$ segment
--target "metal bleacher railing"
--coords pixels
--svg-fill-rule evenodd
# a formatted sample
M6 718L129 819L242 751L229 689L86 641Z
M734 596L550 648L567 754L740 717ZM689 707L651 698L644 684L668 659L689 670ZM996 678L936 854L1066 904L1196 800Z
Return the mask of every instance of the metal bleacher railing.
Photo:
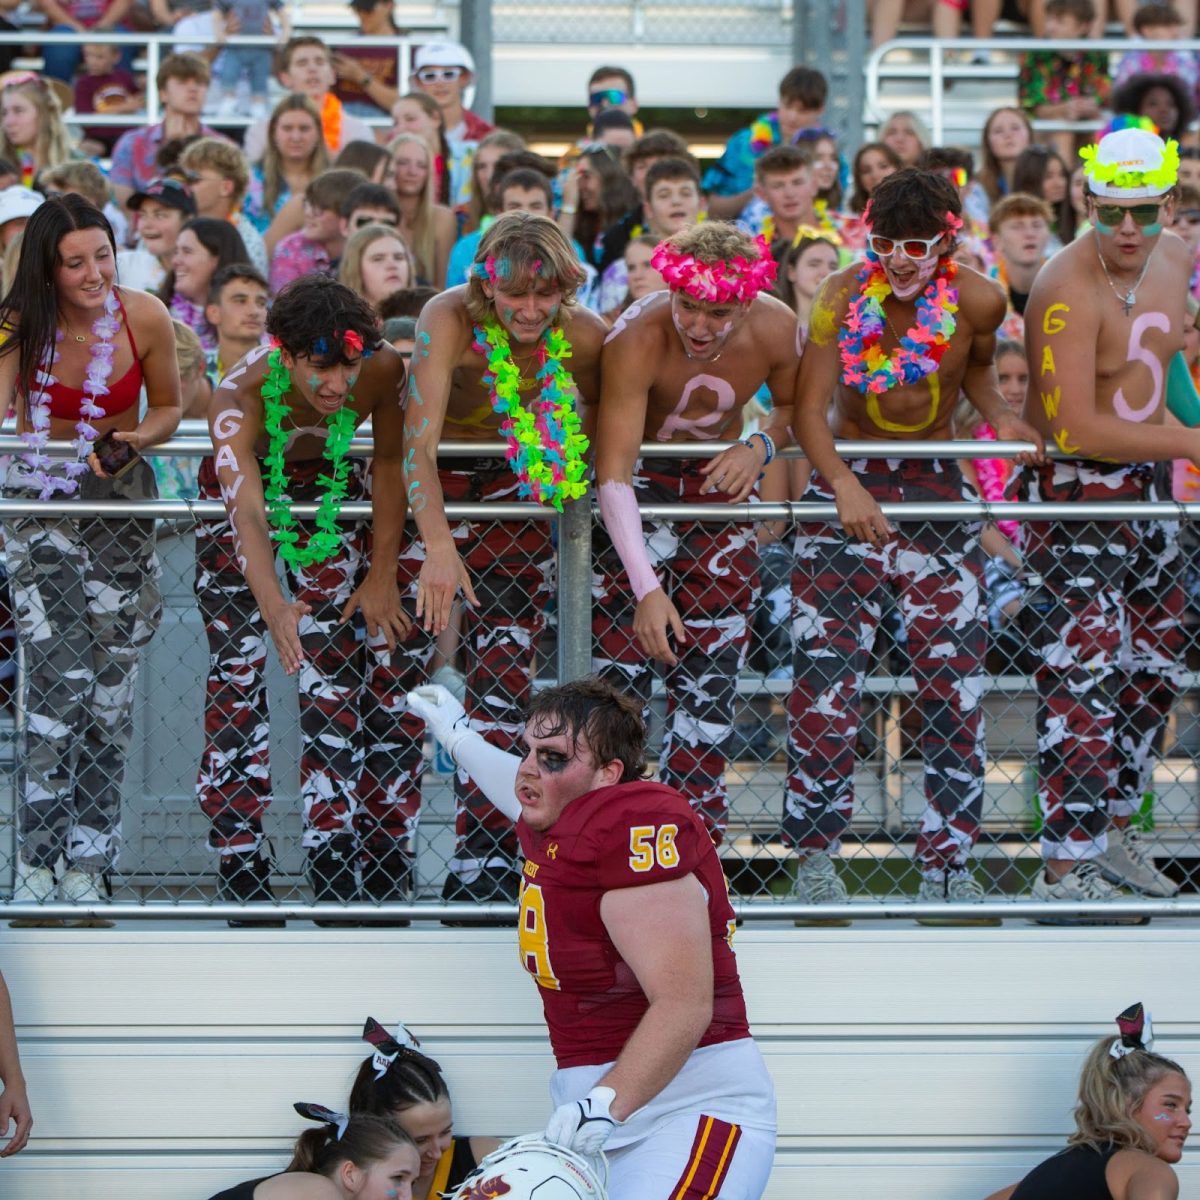
M104 43L126 47L133 38L142 50L137 67L146 74L145 108L137 113L77 113L72 107L64 112L64 119L72 125L102 124L106 126L137 128L156 123L162 116L160 101L154 81L163 58L173 52L176 46L187 47L220 45L278 47L278 37L238 35L223 39L173 33L113 33L92 31L60 33L26 30L9 32L0 31L0 45L30 45ZM367 37L352 29L321 31L321 37L333 50L346 45L387 47L396 53L399 92L407 92L414 47L434 37L445 36L445 25L432 25L409 31L398 37ZM204 120L219 127L238 128L254 124L254 118L233 114L216 117L206 113ZM379 117L362 118L372 125L389 126L391 118L382 113ZM26 65L40 66L36 60Z
M1028 37L938 39L930 37L903 37L875 47L865 61L866 90L864 119L867 125L878 125L896 109L910 109L927 120L933 145L962 142L976 147L986 114L993 108L1017 103L1016 86L1022 53L1033 51L1083 51L1116 54L1146 48L1146 41L1126 38L1044 40ZM1032 119L1035 130L1093 132L1103 122ZM1171 49L1200 52L1200 40L1172 41ZM976 84L1012 84L1001 94ZM906 89L899 95L887 96L888 87ZM966 94L974 86L978 95Z
M1063 913L1063 907L1021 899L1037 866L1036 744L1033 686L1014 626L1005 645L993 644L983 702L988 724L985 796L976 865L989 897L982 907L918 903L911 853L924 805L923 774L910 700L914 689L902 646L881 632L866 683L856 760L856 804L840 861L852 898L847 906L808 906L792 899L790 854L779 839L786 767L783 748L788 675L757 662L740 676L734 726L727 741L730 822L721 853L739 909L749 918L903 917L969 914L1028 918ZM194 794L208 653L190 585L196 560L191 532L200 518L222 515L219 502L176 501L97 503L91 515L159 517L167 617L144 653L124 797L125 845L107 916L224 918L248 913L244 907L211 901L214 867ZM1200 915L1196 868L1200 855L1200 792L1195 757L1200 747L1199 676L1186 674L1139 823L1159 862L1184 882L1180 897L1170 900L1129 899L1101 906L1106 916ZM530 504L448 504L450 519L556 521L557 582L553 599L544 602L548 630L531 653L534 686L587 673L591 666L593 626L592 512L588 504L570 504L562 515ZM275 881L281 914L301 919L331 912L308 901L302 866L295 768L298 737L293 686L272 661L268 669L275 792L267 823L276 851ZM424 774L424 812L417 833L417 887L413 902L349 906L349 913L431 919L506 914L504 906L472 907L437 900L453 834L451 781L431 764ZM884 507L890 519L941 522L1011 519L1180 522L1187 538L1200 505L1159 504L1024 504L948 503ZM834 505L794 503L710 506L663 504L642 507L643 517L666 521L833 521ZM18 704L10 749L0 768L0 821L13 819L20 787L22 713ZM75 502L0 499L0 522L21 515L77 515ZM189 422L180 435L151 453L195 458L211 450L200 422ZM889 444L889 452L910 457L955 457L978 452L966 442ZM58 903L23 907L0 903L0 916L77 916L80 908ZM655 445L643 448L647 455L677 458L709 456L720 446ZM463 443L441 446L443 455L472 457L503 454L500 445ZM657 746L663 729L663 693L655 686L650 741ZM846 458L879 452L879 443L844 443L838 449ZM1010 457L1023 448L1016 443L988 444L988 456ZM0 855L0 872L8 875L15 843L9 840ZM368 504L346 504L345 519L367 517ZM0 453L20 450L19 440L0 437ZM370 441L361 431L353 450L369 455Z

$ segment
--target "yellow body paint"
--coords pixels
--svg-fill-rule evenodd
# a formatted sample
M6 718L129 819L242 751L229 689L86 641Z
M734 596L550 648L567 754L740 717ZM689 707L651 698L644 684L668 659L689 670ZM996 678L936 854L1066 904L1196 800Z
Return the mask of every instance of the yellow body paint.
M1070 311L1070 307L1062 303L1056 303L1047 307L1043 319L1043 332L1048 335L1056 334L1065 328L1065 321L1052 315L1058 311L1066 313Z
M1056 418L1059 408L1061 400L1061 386L1055 386L1053 393L1041 392L1041 400L1047 419L1052 421Z
M1064 428L1054 435L1054 440L1060 451L1066 454L1073 454L1079 451L1079 447L1066 444L1069 432Z
M812 343L819 346L831 344L836 337L837 325L833 309L819 297L814 302L810 315L809 338Z
M925 377L930 389L931 403L928 417L916 424L910 425L893 422L884 417L880 408L878 394L870 393L867 399L867 410L868 414L877 427L888 432L899 433L917 433L929 428L936 421L940 406L940 386L936 372Z
M1048 344L1043 350L1041 370L1040 374L1056 373L1056 367L1051 347Z

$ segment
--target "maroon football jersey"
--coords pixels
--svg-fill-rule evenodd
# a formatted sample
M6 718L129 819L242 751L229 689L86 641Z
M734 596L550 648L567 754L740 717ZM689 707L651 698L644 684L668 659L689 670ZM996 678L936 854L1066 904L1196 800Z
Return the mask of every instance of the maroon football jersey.
M634 782L597 789L571 802L550 830L536 833L519 820L517 827L526 861L522 883L519 948L522 964L539 985L553 1050L560 1069L615 1061L649 1005L630 967L619 956L600 917L600 899L605 892L695 875L706 891L714 969L714 1018L698 1044L703 1046L750 1037L744 1000L731 943L735 922L719 857L701 821L678 792L658 783Z

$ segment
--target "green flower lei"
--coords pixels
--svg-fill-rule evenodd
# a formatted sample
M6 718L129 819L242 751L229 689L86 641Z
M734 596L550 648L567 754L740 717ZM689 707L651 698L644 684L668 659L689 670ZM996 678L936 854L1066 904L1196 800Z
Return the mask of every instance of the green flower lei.
M264 405L264 425L269 437L269 447L265 462L267 473L265 492L271 534L285 563L291 567L305 567L328 560L338 552L341 542L338 526L338 517L347 492L347 483L351 465L346 456L357 425L352 395L348 395L344 406L326 417L329 432L326 444L326 454L331 470L317 477L317 483L325 487L314 521L316 528L303 548L298 547L297 521L292 513L284 462L285 434L282 427L283 418L291 413L291 406L284 399L291 387L291 372L282 364L281 351L277 346L271 350L260 394Z
M536 375L541 392L529 409L522 405L518 389L520 374L511 353L508 331L498 322L491 320L484 327L474 326L474 349L488 362L481 381L490 391L490 406L502 418L500 431L508 442L507 461L521 483L519 494L562 511L563 501L581 498L587 491L583 458L589 444L573 404L574 379L561 363L573 353L563 330L553 326L545 335L539 350L539 365Z
M1173 139L1168 138L1160 165L1152 171L1131 171L1116 163L1101 163L1097 161L1098 145L1083 146L1078 153L1084 164L1085 177L1101 183L1110 183L1119 188L1155 188L1165 192L1177 182L1180 161L1178 143Z

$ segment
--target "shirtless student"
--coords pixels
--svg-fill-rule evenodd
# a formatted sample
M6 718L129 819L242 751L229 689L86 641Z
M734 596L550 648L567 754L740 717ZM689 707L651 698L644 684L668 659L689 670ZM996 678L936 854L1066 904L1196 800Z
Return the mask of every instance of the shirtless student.
M545 623L545 606L552 594L554 563L550 521L447 521L443 501L503 503L530 499L557 505L584 495L586 442L575 407L597 403L600 352L606 327L597 315L576 306L575 291L585 276L573 249L550 218L515 211L497 218L480 242L468 283L445 291L425 305L418 324L407 404L404 470L408 502L421 536L401 557L401 583L414 589L418 625L393 658L392 682L382 700L392 732L387 767L400 777L388 787L414 822L419 811L422 723L404 710L404 694L423 683L437 635L448 626L457 591L465 596L463 648L466 656L467 708L474 729L504 751L516 750L529 691L531 661ZM519 884L514 828L461 774L454 854L442 891L445 900L516 901ZM558 407L547 436L523 435L512 460L438 457L439 441L502 441L503 427L533 409L540 396Z
M1183 607L1178 546L1168 527L1158 522L1042 522L1027 524L1027 568L1043 581L1029 608L1031 642L1038 664L1039 799L1045 819L1042 850L1045 869L1032 888L1035 899L1079 901L1118 898L1120 885L1153 896L1173 896L1178 886L1159 871L1129 823L1149 784L1158 740L1177 693ZM1051 259L1035 283L1027 311L1026 333L1031 379L1025 414L1069 459L1022 472L1018 498L1073 502L1171 499L1169 460L1184 456L1200 464L1200 431L1164 424L1168 364L1183 345L1191 256L1185 242L1169 231L1178 166L1177 146L1143 129L1124 129L1084 149L1085 193L1092 229Z
M888 455L888 442L951 439L951 419L961 391L1003 439L1042 443L1002 401L993 360L996 330L1006 313L999 286L952 259L962 209L956 188L940 175L908 168L881 181L863 218L868 232L868 259L828 277L813 304L809 341L800 370L794 429L814 471L804 500L836 504L841 527L816 522L799 525L793 578L794 686L789 705L789 774L783 822L785 839L798 850L796 897L809 903L842 903L848 894L833 861L851 816L860 695L881 615L895 603L904 623L921 714L926 806L915 850L923 900L977 901L984 897L968 863L979 829L984 773L982 678L986 628L981 583L980 524L912 521L893 528L879 503L974 500L953 458L917 459ZM834 438L879 441L880 454L846 463L835 453Z
M747 652L749 620L758 586L758 555L753 527L749 523L641 521L638 503L722 504L747 498L776 448L769 434L755 433L706 464L694 459L638 457L642 442L699 443L738 439L742 429L742 409L765 382L776 402L790 406L802 346L795 312L768 293L777 271L766 244L721 221L687 227L659 245L651 262L670 286L627 308L606 339L596 453L600 508L607 534L596 545L598 589L594 596L594 671L648 705L654 660L667 664L668 718L662 753L662 781L682 792L719 842L727 821L726 744L731 734L738 673Z
M300 676L301 786L309 877L316 900L356 900L356 789L362 758L358 711L364 666L350 617L360 609L369 635L394 645L409 629L396 586L396 566L405 511L401 478L403 361L381 338L371 306L343 285L322 276L307 276L281 291L266 321L273 345L256 347L227 372L213 396L209 420L215 452L199 469L201 499L223 499L229 519L204 521L198 528L195 590L211 650L205 713L205 747L196 785L200 806L212 823L208 846L220 855L218 898L233 901L272 900L261 818L272 797L265 673L268 631L287 674ZM343 501L365 497L365 463L345 453L356 428L369 417L373 428L371 551L368 556L362 524L335 519ZM375 899L402 898L372 861L363 862L365 890ZM318 502L327 509L313 521L292 518L293 502ZM285 567L293 599L283 595L276 574L276 545Z

